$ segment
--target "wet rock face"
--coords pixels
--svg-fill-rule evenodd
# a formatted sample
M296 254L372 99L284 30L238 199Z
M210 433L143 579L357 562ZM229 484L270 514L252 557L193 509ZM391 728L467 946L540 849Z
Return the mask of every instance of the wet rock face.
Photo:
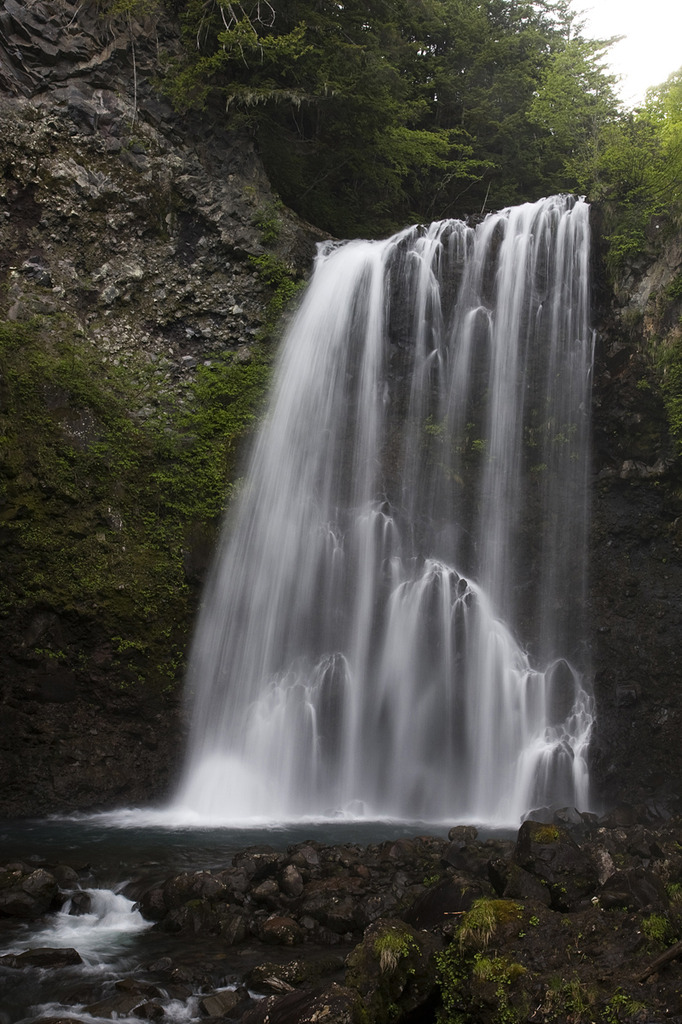
M594 320L598 330L593 395L594 481L592 513L590 610L592 625L591 642L597 704L597 723L591 752L595 802L604 806L629 805L625 820L669 814L678 804L682 783L682 754L678 739L682 725L682 663L679 640L679 595L682 590L682 465L663 402L661 354L678 343L682 303L672 287L682 271L682 258L679 234L673 234L666 243L624 272L613 287L598 273ZM594 227L599 245L599 216L596 210Z
M199 367L231 352L235 363L247 365L271 295L248 257L264 254L259 220L275 203L250 140L228 133L221 113L180 119L151 83L159 73L159 54L172 56L179 44L171 17L110 18L96 1L38 0L29 4L0 0L0 320L20 326L34 318L56 315L53 344L60 349L62 329L113 367L129 370L140 364L155 383L152 399L146 394L129 413L143 424L162 406L184 407ZM115 636L123 633L92 607L87 614L46 597L34 606L19 597L4 608L0 623L0 818L155 801L168 792L176 773L182 730L176 687L181 683L182 657L163 694L129 681L116 665ZM168 626L187 640L199 593L212 554L217 524L197 522L188 533L182 551L187 608L168 611ZM101 440L101 426L88 410L73 409L64 390L51 384L44 392L45 409L73 450L84 451ZM315 242L310 230L278 207L277 256L302 271L311 265ZM36 471L11 479L14 506L30 510L34 502L55 502ZM12 569L23 558L6 505L1 507L0 530L3 564ZM114 474L100 529L121 536ZM58 502L51 515L61 530L70 530L70 505ZM75 503L87 502L89 481L79 480Z

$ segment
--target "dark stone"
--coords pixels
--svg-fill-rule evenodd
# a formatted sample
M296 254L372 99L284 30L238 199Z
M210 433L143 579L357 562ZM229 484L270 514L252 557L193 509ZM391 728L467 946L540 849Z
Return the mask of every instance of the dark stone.
M272 878L267 878L251 890L251 898L257 903L262 904L272 909L277 905L280 895L279 887L276 881Z
M478 829L472 826L461 826L453 826L448 833L448 838L451 843L457 843L462 848L476 841L478 834Z
M263 942L270 944L289 946L297 945L303 941L304 935L303 929L291 918L273 915L263 923L260 936Z
M283 892L288 896L296 898L303 892L303 880L300 872L296 866L292 864L288 864L284 868L281 874L280 881L280 885Z
M314 845L306 843L299 845L289 859L291 864L301 869L307 869L309 872L313 872L319 866L320 860L318 851Z
M51 908L58 894L58 885L55 877L44 869L40 868L27 875L17 872L9 876L5 874L4 879L0 874L0 915L29 919L35 919Z
M669 907L669 902L665 887L658 873L641 868L615 872L608 878L598 892L599 904L606 909L620 907L631 910L665 911Z
M207 871L185 873L168 880L163 886L163 900L167 909L176 909L191 900L214 899L225 896L225 887L220 880ZM150 902L150 909L154 909L159 897L154 897Z
M388 917L397 913L400 901L394 893L384 892L371 895L357 901L355 906L354 917L355 926L362 930L375 921L382 917Z
M577 845L566 829L561 826L526 820L519 830L513 856L514 863L546 885L550 893L552 905L561 910L574 909L580 900L595 893L599 882L597 865L591 856Z
M69 915L74 916L80 916L89 913L91 909L92 901L91 897L87 892L79 891L75 891L70 898Z
M199 999L199 1009L208 1017L233 1017L240 1006L248 1005L249 999L248 992L243 988L216 991Z
M70 865L57 865L52 872L60 888L64 890L69 889L75 889L79 883L79 875Z
M502 858L496 858L488 861L488 879L498 895L502 895L508 880L510 866L508 861Z
M3 965L15 968L35 967L43 969L54 969L77 965L83 962L79 954L75 949L67 947L61 948L42 947L28 950L19 954L12 954L1 958Z
M147 920L156 921L160 921L165 915L168 909L164 894L164 890L163 886L158 886L146 891L142 896L138 904L141 913Z
M549 906L552 901L552 895L549 886L542 880L526 870L522 869L518 864L512 863L509 867L504 887L501 894L507 899L518 900L531 900Z
M403 915L405 921L416 928L430 930L453 924L462 913L470 908L474 900L481 896L481 890L469 881L447 878L428 888Z
M149 1001L142 1004L135 1008L135 1012L136 1016L144 1020L157 1021L162 1021L166 1016L164 1008L161 1003Z
M329 987L315 992L294 992L281 996L273 996L262 1000L242 1017L243 1024L312 1024L317 1021L324 1021L324 1024L356 1024L362 1011L362 1002L356 990L333 983Z
M132 993L128 993L122 992L97 1002L86 1007L86 1012L95 1017L107 1017L111 1018L127 1016L137 1009L138 1006L143 1005L146 1001L143 996Z
M339 972L344 964L344 958L334 955L323 957L316 954L283 963L263 962L251 970L244 979L249 987L259 992L281 993L310 982L323 976Z
M242 851L234 857L233 863L236 868L243 871L250 879L252 885L268 877L275 877L284 859L282 855L271 848L266 846L255 846Z

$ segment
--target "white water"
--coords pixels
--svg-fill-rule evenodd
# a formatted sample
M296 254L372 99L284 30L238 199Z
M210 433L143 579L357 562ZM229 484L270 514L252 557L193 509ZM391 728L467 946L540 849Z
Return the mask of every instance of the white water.
M518 824L525 812L540 805L590 805L586 755L592 721L592 703L583 638L590 380L593 341L589 327L589 221L585 203L560 196L491 215L475 229L453 220L407 230L386 241L328 245L319 252L314 276L282 351L267 421L258 438L240 505L229 521L197 627L188 675L193 715L187 768L172 811L179 820L237 822L342 816Z
M25 936L18 935L10 952L19 952L24 949L44 947L75 947L85 961L93 967L119 954L130 936L148 930L153 922L146 921L135 907L134 903L122 894L106 889L86 889L82 891L90 898L90 911L83 914L71 914L71 901L67 900L62 910L49 918L44 928L37 930L26 930Z

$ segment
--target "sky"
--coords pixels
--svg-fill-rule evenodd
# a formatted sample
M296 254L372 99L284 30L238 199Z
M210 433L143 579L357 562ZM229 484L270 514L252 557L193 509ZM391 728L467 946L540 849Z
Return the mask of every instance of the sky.
M671 73L682 67L682 0L578 0L572 7L577 11L583 11L586 23L583 35L589 38L609 38L620 34L627 37L611 48L608 63L611 71L623 77L618 90L627 107L632 107L644 101L647 87L662 84Z

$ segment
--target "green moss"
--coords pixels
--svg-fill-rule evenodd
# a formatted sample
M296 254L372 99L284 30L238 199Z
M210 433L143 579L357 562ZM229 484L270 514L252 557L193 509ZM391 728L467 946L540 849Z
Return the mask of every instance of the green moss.
M357 990L368 1013L368 1018L376 1024L387 1024L400 1018L402 1011L410 1001L410 993L415 985L419 988L420 980L429 969L418 940L409 926L397 921L379 921L366 932L364 939L350 954L346 961L346 985Z
M676 338L669 344L659 349L657 362L659 371L661 375L661 384L670 433L675 441L678 453L682 453L682 338Z
M542 844L550 844L558 841L561 833L558 827L550 825L539 825L533 829L532 837L533 841Z
M654 913L642 919L641 929L644 935L652 942L656 944L669 945L675 938L673 929L671 923L668 918L662 915Z
M666 886L666 892L671 903L678 905L682 903L682 883L678 882L674 883L671 883Z
M252 219L253 224L261 231L261 239L264 245L273 245L277 240L281 232L281 212L283 205L279 199L270 201L264 208L258 210Z
M682 273L679 273L670 283L665 289L665 297L671 301L677 301L682 300Z
M305 286L305 281L297 280L295 275L284 261L270 252L266 252L259 256L250 256L249 259L259 276L273 291L267 308L263 330L264 337L272 334L276 329L284 313L289 309Z
M270 376L270 355L263 345L254 346L249 362L235 362L230 354L199 370L183 405L175 395L160 396L154 367L137 360L119 368L105 362L94 346L65 317L41 317L25 323L0 322L0 533L4 548L4 570L0 584L0 616L33 615L38 608L80 624L78 646L58 645L70 667L86 670L97 646L100 665L114 672L118 685L173 685L180 675L194 599L184 567L194 536L212 537L234 484L239 447L258 414ZM55 645L41 641L33 656L52 657Z

